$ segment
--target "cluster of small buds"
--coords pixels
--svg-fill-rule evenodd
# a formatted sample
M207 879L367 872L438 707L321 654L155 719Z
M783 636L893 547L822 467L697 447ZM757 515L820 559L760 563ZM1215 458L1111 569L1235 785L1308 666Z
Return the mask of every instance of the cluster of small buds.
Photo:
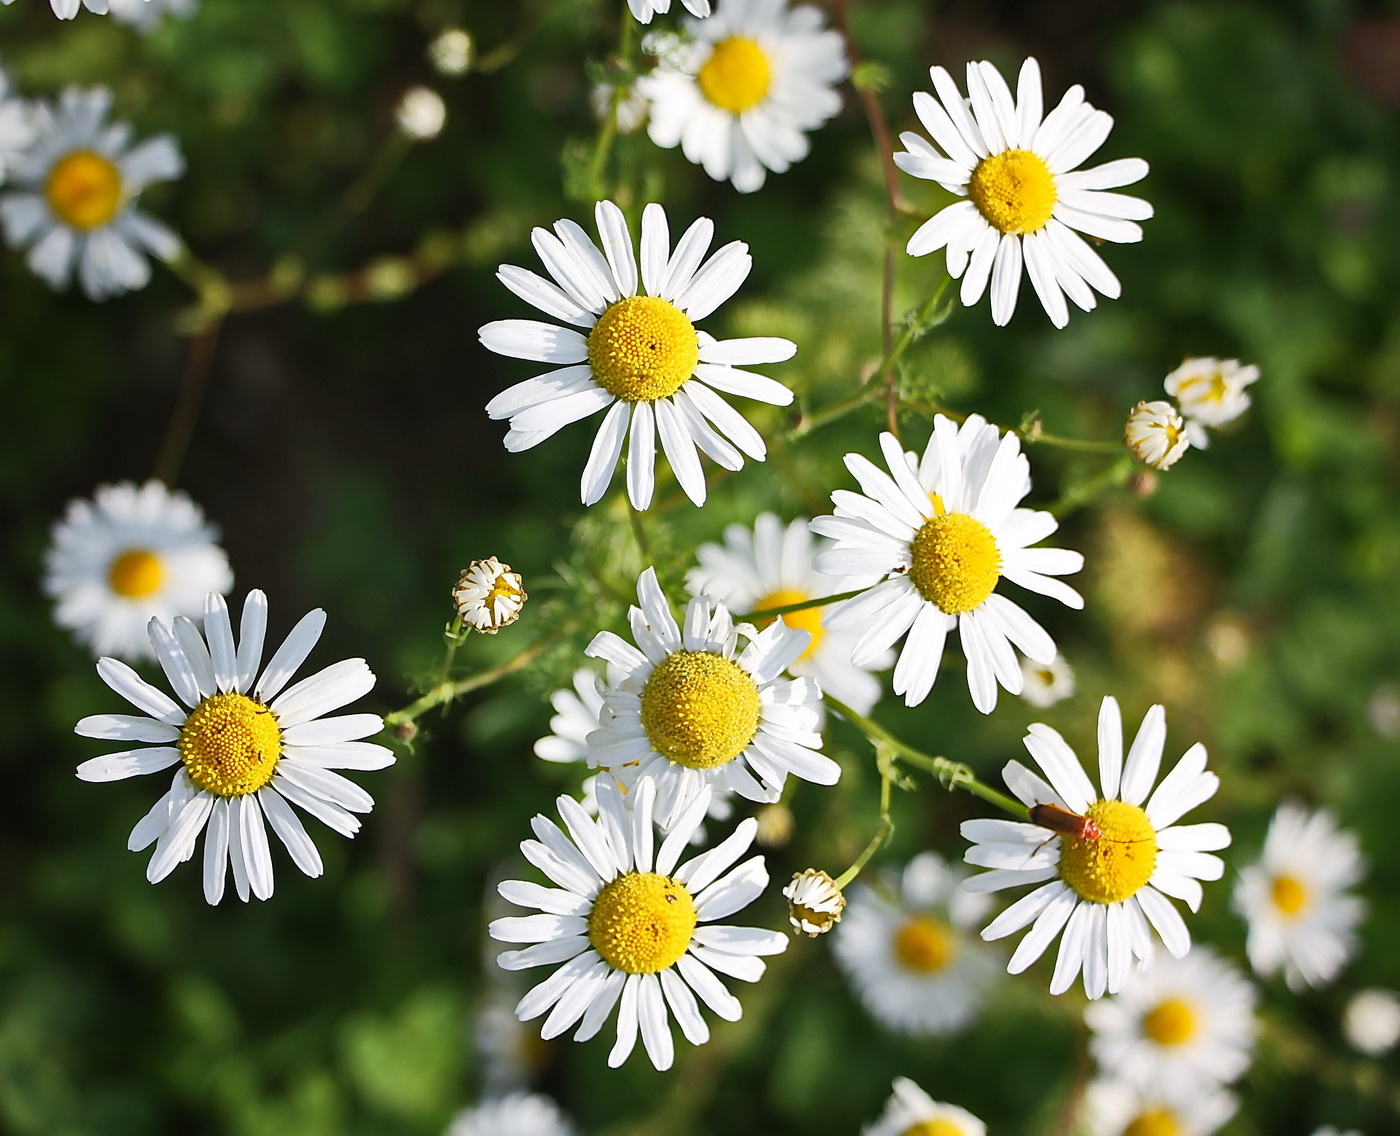
M819 869L809 868L795 875L782 893L789 900L789 919L794 930L815 937L828 931L839 922L846 905L846 898L839 887L829 874Z
M474 562L462 572L452 594L458 615L464 624L480 632L493 634L517 620L527 598L521 575L512 571L508 565L491 556Z

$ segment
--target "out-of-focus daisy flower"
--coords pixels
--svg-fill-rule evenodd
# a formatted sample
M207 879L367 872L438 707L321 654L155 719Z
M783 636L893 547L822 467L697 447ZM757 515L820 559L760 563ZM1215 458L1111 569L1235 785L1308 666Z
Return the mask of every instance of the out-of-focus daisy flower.
M1366 711L1368 723L1378 736L1388 739L1400 738L1400 685L1393 683L1383 683L1375 689L1368 701Z
M4 181L9 168L15 159L32 141L31 111L27 103L11 93L8 76L0 68L0 182Z
M404 93L395 109L395 121L405 136L414 141L426 141L435 138L442 131L446 117L446 105L441 95L430 88L419 85L410 88Z
M452 593L457 612L463 623L480 632L493 634L517 620L528 597L524 591L522 577L492 555L482 560L473 561L462 573Z
M1342 1029L1349 1043L1357 1050L1371 1056L1378 1056L1392 1049L1400 1038L1400 995L1388 990L1370 988L1359 992L1349 1002L1343 1016Z
M1245 388L1260 378L1259 368L1253 365L1245 366L1239 360L1202 357L1187 359L1165 378L1164 384L1166 392L1177 400L1186 422L1186 431L1192 445L1203 450L1210 445L1206 427L1218 427L1236 419L1248 409L1252 400Z
M649 24L656 14L669 12L672 0L628 0L628 6L634 17L643 24ZM684 5L695 17L709 17L711 8L710 0L682 0Z
M85 294L97 301L145 286L151 276L147 253L169 262L179 254L182 243L172 230L133 207L137 196L149 185L179 177L185 166L174 137L162 134L131 147L129 125L107 123L113 95L105 87L84 91L70 86L55 105L42 101L33 106L34 143L14 161L9 180L18 190L0 195L0 218L11 246L28 248L28 267L57 290L66 289L75 271Z
M893 1094L880 1118L872 1124L863 1127L861 1136L985 1136L986 1130L984 1123L962 1108L934 1100L911 1080L901 1077L893 1081Z
M590 104L595 116L600 122L606 120L612 111L614 97L617 96L616 121L617 130L623 134L635 132L646 120L649 109L648 101L635 84L621 88L605 83L598 83L591 89Z
M972 935L973 926L987 913L987 898L965 892L959 886L967 874L959 868L950 868L937 854L928 851L912 859L898 880L886 879L877 889L856 883L832 946L837 960L871 1015L890 1029L918 1036L944 1035L959 1030L972 1020L1000 969L1000 961Z
M184 18L192 14L196 6L196 0L109 0L112 18L121 23L133 26L146 33L155 31L163 21L163 17Z
M794 930L812 937L825 933L840 922L847 901L841 890L829 874L819 869L809 868L795 874L782 893L789 903L789 917Z
M1033 707L1044 709L1072 696L1076 688L1074 673L1062 655L1057 654L1050 664L1042 664L1028 658L1022 660L1022 673L1023 683L1021 697Z
M82 718L74 730L82 736L132 743L156 743L96 757L78 766L78 778L92 782L114 781L179 766L170 789L132 830L127 846L132 852L156 845L145 875L154 884L194 854L198 835L205 830L202 884L209 904L221 901L230 863L239 899L268 899L273 893L272 864L264 818L284 844L298 868L311 878L322 875L321 856L290 805L297 805L342 835L352 837L361 825L353 814L370 812L373 798L334 769L375 770L394 763L391 749L361 740L382 730L382 719L374 714L325 715L367 694L375 678L363 659L340 661L289 687L285 686L319 639L326 614L317 608L301 619L260 672L267 619L267 596L255 589L246 597L236 646L225 599L213 593L205 601L203 634L188 617L150 621L151 642L169 683L188 711L114 658L101 658L96 666L103 681L147 716L103 714Z
M924 701L933 686L948 633L957 628L967 660L967 681L975 707L987 714L996 706L998 684L1018 695L1024 681L1012 645L1037 662L1051 664L1058 650L1047 632L1016 604L994 590L1002 579L1082 609L1081 595L1055 577L1080 571L1084 557L1070 550L1027 547L1050 536L1058 526L1051 513L1016 507L1030 490L1029 466L1015 434L1000 435L998 429L974 414L960 427L938 414L921 462L906 454L893 434L881 433L880 444L889 474L860 454L847 454L845 462L864 492L834 491L835 514L811 521L811 530L835 540L835 548L817 554L815 568L826 574L890 576L865 593L833 607L823 622L832 631L861 628L851 663L866 667L908 633L893 672L893 689L910 707Z
M1142 1089L1122 1080L1096 1080L1087 1087L1084 1099L1085 1136L1210 1136L1221 1128L1238 1110L1238 1102L1232 1094L1205 1084L1198 1084L1188 1091L1172 1096Z
M428 57L434 68L441 74L452 77L462 76L470 69L475 53L475 43L470 33L458 26L444 29L431 43L428 49Z
M1328 1125L1317 1128L1312 1134L1312 1136L1364 1136L1359 1130L1353 1129L1342 1131L1333 1126Z
M692 40L686 51L669 53L638 85L651 105L649 133L653 142L666 149L679 145L688 161L700 165L713 180L730 180L739 192L754 192L764 184L767 169L780 174L807 155L810 146L805 133L817 129L840 110L841 98L835 87L850 73L840 35L823 27L822 13L810 5L789 9L785 0L722 0L713 18L685 21Z
M820 752L820 686L810 677L787 679L780 677L808 645L808 633L777 620L760 633L748 625L734 626L726 608L705 597L692 598L686 609L683 628L676 623L651 567L638 580L638 604L628 612L636 647L609 631L599 632L585 652L611 665L600 729L588 738L588 763L609 769L629 787L638 779L655 779L657 820L668 833L707 786L763 803L777 800L789 772L819 784L835 784L841 767ZM740 652L740 635L749 642Z
M519 1092L460 1111L453 1119L443 1136L575 1136L576 1129L552 1100L544 1095Z
M655 1068L669 1069L674 1055L667 1006L691 1044L703 1044L710 1036L695 999L696 995L724 1020L738 1020L742 1008L713 972L755 982L766 968L760 956L782 952L788 943L785 934L760 929L711 924L742 909L761 893L769 880L760 855L730 869L751 844L756 827L752 818L741 822L733 834L714 848L676 866L693 833L705 817L710 792L704 789L654 852L653 783L644 778L629 795L630 812L612 782L598 783L599 818L591 820L575 800L561 795L557 806L569 836L541 814L531 824L538 839L521 843L522 853L558 886L552 889L521 881L504 881L498 891L510 902L539 909L543 914L492 921L489 934L502 941L535 945L499 956L500 966L513 970L564 963L520 1001L516 1012L525 1022L550 1011L540 1034L548 1040L579 1024L574 1040L591 1039L618 1005L617 1040L607 1060L615 1068L631 1054L639 1028L644 1046Z
M993 322L1004 326L1013 315L1024 267L1053 325L1064 328L1069 319L1066 296L1086 312L1096 306L1095 290L1114 299L1122 293L1118 279L1079 233L1099 241L1136 242L1143 236L1137 221L1153 216L1148 202L1108 190L1138 182L1149 170L1142 159L1120 159L1083 171L1075 169L1104 143L1113 124L1112 117L1086 103L1082 86L1072 86L1055 109L1042 117L1042 83L1037 61L1029 57L1021 67L1015 99L1001 74L988 62L968 62L966 100L947 71L935 65L930 72L937 98L923 91L914 94L914 108L936 147L914 132L900 134L906 149L893 157L904 172L934 182L965 200L944 208L915 232L906 249L911 256L922 256L945 247L949 275L962 278L961 301L968 306L978 303L990 281Z
M1227 1084L1239 1078L1248 1067L1256 1026L1253 1012L1257 998L1254 988L1234 966L1199 945L1181 958L1159 957L1148 969L1135 975L1119 995L1085 1008L1085 1022L1091 1032L1090 1050L1102 1071L1147 1090L1171 1095L1173 1099L1198 1092L1203 1085Z
M1125 444L1134 458L1154 469L1163 470L1170 468L1186 451L1191 444L1185 423L1172 404L1165 401L1140 401L1129 415L1125 429Z
M1289 987L1295 990L1326 985L1335 979L1356 948L1356 927L1365 912L1363 900L1346 892L1361 880L1366 866L1354 834L1338 829L1334 816L1325 811L1310 813L1294 803L1284 803L1272 818L1259 862L1242 870L1234 892L1234 905L1248 924L1247 953L1254 972L1269 977L1282 969Z
M97 656L110 655L134 661L155 656L146 629L151 617L167 623L177 615L197 616L209 592L227 593L234 581L226 555L217 543L218 531L184 492L168 490L161 482L151 481L140 487L128 482L98 487L91 499L70 500L63 519L54 524L45 558L44 593L56 600L54 618Z
M812 561L817 549L805 518L798 518L785 527L776 515L766 512L757 517L752 530L737 524L725 529L725 544L704 543L695 552L700 565L687 573L687 586L693 594L707 594L734 611L762 611L874 584L876 577L868 576L834 580L816 571ZM822 616L830 608L809 608L777 617L789 625L807 631L812 638L805 652L788 668L793 675L809 675L818 680L824 690L864 715L880 697L881 685L865 668L854 666L850 657L861 633L850 629L835 631L824 628ZM888 652L867 666L888 666Z
M1043 884L1008 908L981 932L984 939L999 939L1034 923L1010 959L1009 973L1023 972L1064 931L1050 989L1054 995L1066 991L1082 968L1086 993L1092 999L1125 989L1133 956L1145 964L1154 954L1149 924L1158 932L1171 955L1180 958L1190 949L1190 934L1168 895L1196 910L1203 895L1199 881L1220 879L1224 862L1208 852L1229 846L1230 831L1219 823L1177 825L1179 818L1215 794L1219 778L1206 770L1207 750L1194 744L1154 790L1166 737L1164 708L1155 705L1147 712L1124 762L1121 714L1115 698L1105 697L1098 718L1100 791L1096 791L1074 752L1055 729L1032 723L1023 743L1049 782L1014 760L1002 770L1006 786L1029 808L1046 803L1088 819L1094 828L1081 837L1052 832L1038 825L991 819L964 821L960 831L974 845L964 855L968 863L992 869L967 881L966 889L982 893L1025 884Z
M793 393L773 379L740 369L740 365L780 362L793 356L797 346L787 339L762 337L717 341L694 326L736 292L753 267L745 243L733 241L704 262L715 228L707 217L694 222L672 252L665 210L655 203L646 206L642 219L640 273L627 223L619 207L605 200L594 207L603 253L574 221L560 220L552 232L536 227L531 239L554 282L512 265L501 265L497 277L520 298L581 331L531 320L497 320L479 329L482 344L499 354L558 365L559 369L515 385L487 403L490 418L511 420L504 446L512 453L530 449L571 423L608 408L581 477L582 502L590 506L605 494L628 435L627 494L635 509L647 509L652 498L657 435L681 489L699 506L707 492L696 447L728 470L742 468L744 454L761 462L767 451L760 434L716 392L787 406Z

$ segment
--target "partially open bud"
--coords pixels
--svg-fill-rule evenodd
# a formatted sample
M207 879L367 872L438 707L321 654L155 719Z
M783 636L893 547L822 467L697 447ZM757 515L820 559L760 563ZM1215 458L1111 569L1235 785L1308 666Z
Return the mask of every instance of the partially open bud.
M1140 401L1129 415L1125 431L1125 444L1134 458L1154 469L1165 470L1175 463L1191 444L1187 436L1185 422L1170 403L1163 401Z
M445 123L446 107L443 99L435 90L422 86L414 86L404 93L395 111L396 121L401 131L409 138L415 141L426 141L436 137L441 131Z
M809 868L795 875L783 892L789 903L789 918L794 929L813 937L829 931L840 919L846 903L845 896L832 878L824 871Z
M458 614L464 623L478 631L491 634L516 621L527 598L521 576L493 556L472 563L461 575L452 593Z

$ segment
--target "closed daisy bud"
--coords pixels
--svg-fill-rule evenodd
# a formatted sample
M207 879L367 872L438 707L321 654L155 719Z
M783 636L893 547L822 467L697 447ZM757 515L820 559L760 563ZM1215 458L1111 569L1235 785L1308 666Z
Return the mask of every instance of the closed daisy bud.
M395 110L395 118L401 132L413 141L426 141L435 138L441 131L445 123L446 109L443 99L435 90L422 86L414 86L404 93Z
M1173 465L1191 445L1184 420L1168 401L1140 401L1129 415L1125 431L1125 444L1134 458L1155 469L1164 470Z
M441 74L454 77L465 74L471 67L475 53L475 46L471 35L462 28L447 28L436 37L428 48L428 56L433 66Z
M462 574L452 593L457 612L462 622L480 632L492 634L516 621L527 598L520 575L493 556L472 563Z
M814 937L829 931L839 920L847 902L838 885L825 871L810 868L794 875L790 883L782 890L789 903L789 916L793 929Z

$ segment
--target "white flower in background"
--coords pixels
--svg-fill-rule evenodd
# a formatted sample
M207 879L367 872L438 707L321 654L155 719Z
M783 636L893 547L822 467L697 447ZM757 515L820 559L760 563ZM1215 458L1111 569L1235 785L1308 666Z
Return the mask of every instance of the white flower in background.
M888 1028L916 1036L940 1036L960 1030L971 1022L1001 970L1000 960L976 939L972 931L988 910L988 899L961 890L966 871L948 865L935 853L925 852L912 859L898 879L886 879L884 887L872 888L859 883L852 888L845 916L834 937L835 957L870 1014Z
M577 1130L550 1098L540 1094L518 1092L462 1110L452 1120L443 1136L575 1136Z
M669 13L672 0L627 0L629 8L635 18L643 24L649 24L656 13ZM682 0L687 10L697 17L708 17L711 11L710 0Z
M1328 1125L1316 1129L1311 1136L1364 1136L1359 1130L1351 1129L1342 1131L1333 1126Z
M862 1136L987 1136L984 1123L962 1108L934 1100L911 1080L901 1077L893 1081L893 1093L879 1120L862 1128Z
M128 482L97 487L92 500L72 499L62 519L54 524L45 558L44 593L56 601L54 620L97 656L110 655L134 661L155 657L146 629L151 617L167 623L177 615L195 616L201 612L208 592L225 593L234 585L226 553L216 542L220 534L188 496L153 480L140 487Z
M1039 709L1044 709L1072 696L1076 689L1074 673L1062 655L1057 654L1050 664L1042 664L1028 658L1022 659L1022 673L1023 683L1021 697L1032 706Z
M133 26L146 33L155 31L163 21L163 17L184 18L192 14L196 6L196 0L110 0L110 12L113 19L121 23Z
M817 547L805 518L795 519L786 526L772 513L758 515L752 529L734 524L725 529L725 544L704 543L695 551L699 566L688 571L686 580L690 593L710 595L732 611L762 611L875 584L877 578L869 576L835 579L817 572L812 563ZM881 685L867 668L888 666L891 660L888 652L861 668L853 664L850 658L861 633L853 629L830 630L823 625L823 613L832 608L808 608L777 617L787 624L804 630L812 637L807 649L788 669L794 676L811 675L825 691L864 715L880 697Z
M1366 711L1368 723L1373 731L1382 738L1391 739L1400 738L1400 686L1394 683L1383 683L1376 688L1368 700Z
M1260 861L1242 870L1234 891L1234 905L1248 924L1247 953L1255 973L1270 977L1282 969L1290 989L1325 986L1334 980L1357 947L1356 927L1364 913L1364 901L1346 891L1361 881L1366 867L1355 834L1338 828L1334 817L1326 811L1310 813L1295 803L1284 803L1271 820Z
M482 633L493 634L517 620L528 597L524 591L522 576L492 556L472 563L462 573L452 593L458 616L465 624Z
M702 791L710 787L758 802L776 802L789 773L818 784L832 785L840 778L840 765L820 753L820 688L812 678L783 679L782 675L807 646L808 634L778 621L760 632L748 625L734 626L727 609L705 597L692 598L685 611L683 629L677 623L650 567L638 578L638 605L630 608L629 619L636 647L609 631L599 632L585 652L611 665L600 729L588 738L588 763L608 769L630 788L639 780L655 779L657 820L668 833ZM741 635L748 644L739 650Z
M835 540L835 548L817 554L814 567L823 574L890 576L863 594L834 606L823 621L828 630L861 629L851 663L866 667L908 633L893 672L893 689L910 707L923 701L933 687L948 634L956 628L967 659L967 681L974 705L985 714L995 708L998 684L1018 695L1024 681L1012 645L1037 662L1051 664L1058 650L1046 631L1016 604L994 590L1002 579L1082 609L1081 595L1054 577L1080 571L1084 557L1070 550L1027 547L1051 535L1059 525L1050 513L1016 507L1030 490L1029 466L1015 434L1000 435L998 429L974 414L961 426L939 414L921 462L905 452L891 433L881 433L880 444L889 474L860 454L847 454L845 462L864 492L834 491L835 514L811 521L811 530Z
M471 34L459 27L451 27L444 30L433 40L428 49L428 57L434 68L441 74L452 77L461 76L469 70L474 59L475 45Z
M1166 393L1176 398L1187 421L1186 428L1191 444L1203 450L1210 445L1206 427L1218 427L1236 419L1248 409L1252 400L1245 388L1260 378L1259 368L1253 365L1245 366L1239 360L1201 357L1187 359L1164 379Z
M571 423L608 408L582 475L581 494L585 506L602 499L628 438L627 492L634 509L646 509L652 500L657 435L680 486L696 505L704 504L707 489L696 448L730 471L742 468L744 454L761 462L767 449L759 433L716 392L787 406L794 397L788 387L737 365L780 362L793 356L797 346L787 339L762 337L717 341L694 326L734 294L751 271L752 261L744 242L731 242L705 261L715 227L707 217L694 222L672 252L665 210L655 203L646 206L642 218L640 272L626 220L616 204L598 202L594 212L605 256L574 221L559 220L553 230L533 229L532 241L554 282L512 265L502 265L496 275L512 292L549 315L584 331L531 320L497 320L479 329L482 345L499 354L558 365L558 369L520 383L492 399L485 408L492 419L511 419L504 447L512 453L530 449Z
M108 14L108 0L51 0L51 5L54 12L61 19L72 19L80 9L80 5L90 11L97 14ZM14 0L0 0L7 5L11 4Z
M1254 988L1235 967L1200 945L1181 958L1159 957L1149 968L1135 975L1120 994L1085 1008L1085 1022L1091 1032L1089 1048L1102 1071L1144 1089L1177 1099L1199 1093L1203 1086L1232 1083L1248 1069L1256 1027L1254 1012L1257 996Z
M629 1057L639 1031L648 1056L657 1069L669 1069L674 1055L667 1006L689 1042L702 1045L710 1035L694 996L727 1021L739 1020L742 1008L713 972L752 982L766 969L761 956L779 953L787 947L786 935L762 929L711 924L749 905L769 881L760 855L731 868L752 842L757 822L742 820L732 835L714 848L676 865L709 806L709 790L702 791L654 853L653 782L644 778L629 795L630 812L612 782L598 783L599 818L589 819L578 802L561 795L557 805L569 836L541 814L531 824L538 839L521 842L522 853L558 887L550 888L522 881L504 881L497 890L510 902L539 909L543 914L494 920L488 930L496 940L535 945L499 956L500 966L510 970L564 963L520 1001L516 1012L523 1022L549 1012L540 1036L551 1039L578 1024L575 1041L591 1039L618 1005L617 1040L607 1060L615 1068Z
M401 98L395 110L395 119L399 128L405 136L414 141L426 141L435 138L442 131L446 117L446 105L441 95L430 88L419 85L408 89Z
M789 903L789 919L794 930L812 937L828 932L840 922L847 900L833 878L823 870L809 868L795 874L782 893Z
M1357 1050L1371 1056L1378 1056L1392 1049L1400 1038L1400 995L1388 990L1369 988L1359 992L1350 1000L1343 1015L1342 1029L1349 1043Z
M8 76L0 68L0 182L4 181L9 168L19 154L32 142L33 136L31 109L25 100L12 95Z
M590 95L590 106L595 116L600 122L605 121L612 112L614 95L617 97L616 124L619 133L630 134L640 128L646 120L650 104L635 84L619 88L606 82L593 85Z
M785 0L722 0L713 18L685 21L692 40L686 51L670 53L637 85L651 104L649 135L655 144L667 149L680 146L687 160L701 166L714 181L730 180L738 192L754 192L764 184L767 169L780 174L805 157L811 148L805 132L816 130L841 110L841 97L835 88L848 76L849 68L840 34L824 27L821 12L810 5L789 9Z
M914 94L914 108L937 148L913 131L900 134L906 149L893 157L904 172L934 182L965 200L946 207L918 229L906 246L910 256L922 256L945 247L949 275L962 278L961 301L968 307L978 302L990 283L992 315L996 325L1006 325L1015 310L1023 266L1054 326L1065 327L1069 317L1065 296L1086 312L1096 307L1095 291L1114 299L1122 293L1118 279L1079 233L1098 241L1137 242L1143 237L1138 222L1154 214L1149 202L1105 191L1140 181L1149 170L1142 159L1120 159L1082 171L1075 169L1104 143L1113 125L1112 117L1086 103L1082 86L1072 86L1055 109L1042 117L1042 85L1038 62L1029 57L1021 67L1015 100L1000 73L988 62L968 62L966 100L945 68L934 66L930 73L937 97L923 91Z
M1211 1136L1233 1117L1238 1109L1238 1102L1232 1093L1200 1083L1189 1091L1173 1095L1141 1089L1126 1081L1101 1079L1090 1083L1084 1095L1084 1136Z
M136 852L156 843L145 875L154 884L194 854L199 834L205 831L202 884L209 904L221 902L230 863L239 899L268 899L273 893L272 864L264 818L285 845L298 869L312 878L323 874L321 856L290 805L294 804L348 838L361 827L354 814L372 810L372 797L333 769L376 770L395 762L391 749L359 740L380 732L383 720L376 714L325 715L370 692L375 677L362 658L340 661L287 688L286 684L319 640L326 614L317 608L301 619L260 673L267 619L267 596L255 589L245 599L236 646L226 601L216 593L206 597L203 634L188 617L150 621L151 642L169 683L188 711L114 658L99 659L96 670L105 683L147 715L102 714L83 718L74 729L81 736L132 743L156 743L96 757L78 766L78 778L92 782L114 781L179 766L170 789L130 833L128 849Z
M1125 429L1125 445L1135 459L1154 469L1163 470L1170 468L1186 451L1191 445L1186 424L1170 402L1163 401L1139 401L1129 416Z
M1175 822L1216 793L1219 777L1205 770L1207 752L1200 743L1193 745L1154 789L1167 736L1162 706L1149 708L1124 762L1121 714L1115 698L1104 697L1098 721L1100 791L1096 791L1075 754L1057 731L1043 724L1031 724L1023 743L1049 782L1014 760L1002 770L1006 785L1027 808L1050 804L1090 822L1083 835L1059 834L1037 824L989 819L964 821L960 831L973 845L964 855L968 863L992 869L967 881L965 888L978 894L1031 883L1043 885L1014 903L981 932L985 940L999 939L1034 923L1011 957L1009 973L1021 973L1064 931L1050 987L1052 995L1066 991L1082 968L1086 993L1091 999L1125 990L1133 956L1145 964L1154 956L1150 926L1156 929L1171 955L1180 958L1190 949L1190 934L1168 896L1183 900L1195 912L1203 896L1199 880L1221 879L1224 862L1208 852L1229 846L1230 832L1218 822L1180 826Z
M75 271L85 293L96 301L146 286L151 275L146 253L168 261L180 254L181 242L172 230L133 207L137 196L149 185L179 177L185 166L174 137L162 134L130 148L130 127L123 123L106 124L113 96L108 88L82 89L67 87L56 105L40 100L33 107L34 143L14 161L9 180L18 190L0 195L0 219L11 247L28 247L28 267L57 290L66 290Z

